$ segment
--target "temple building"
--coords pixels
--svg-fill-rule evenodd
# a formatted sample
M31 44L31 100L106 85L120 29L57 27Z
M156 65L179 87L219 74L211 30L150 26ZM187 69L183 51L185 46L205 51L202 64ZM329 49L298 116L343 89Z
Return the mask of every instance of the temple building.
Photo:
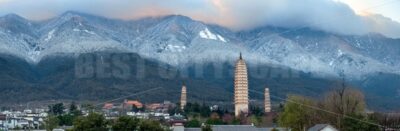
M238 59L235 66L234 85L234 96L235 112L235 116L237 117L242 113L248 114L249 103L248 82L248 77L246 64L242 57L241 52L240 54L239 61Z
M182 110L183 110L187 103L187 93L186 86L187 85L183 84L181 92L180 107Z
M270 97L269 88L265 88L265 100L264 104L265 108L265 112L267 113L271 112L271 106Z

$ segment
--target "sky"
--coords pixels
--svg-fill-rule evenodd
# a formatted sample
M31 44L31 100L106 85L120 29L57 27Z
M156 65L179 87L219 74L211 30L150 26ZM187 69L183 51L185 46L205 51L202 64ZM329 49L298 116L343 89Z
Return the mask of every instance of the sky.
M0 15L14 13L32 20L42 20L51 18L70 10L99 15L112 18L127 19L136 19L151 16L159 16L173 14L179 14L188 16L194 19L209 23L217 24L228 27L234 30L244 30L267 25L292 28L303 27L308 27L340 34L351 34L360 35L372 32L380 33L386 36L394 38L400 38L400 0L0 0Z
M358 14L366 14L370 13L381 14L394 20L398 22L400 22L400 0L339 0L337 1L342 2L348 5Z

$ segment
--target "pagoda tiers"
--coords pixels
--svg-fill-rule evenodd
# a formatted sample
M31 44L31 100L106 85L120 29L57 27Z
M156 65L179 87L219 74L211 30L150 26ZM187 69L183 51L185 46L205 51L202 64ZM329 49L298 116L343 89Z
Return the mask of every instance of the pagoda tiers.
M235 67L234 84L234 96L235 112L235 116L237 117L242 113L248 114L249 102L248 83L248 77L246 64L242 57L241 53L240 52L240 56L236 63Z
M183 110L187 103L187 91L186 86L184 83L182 86L181 95L180 104L180 108Z
M265 88L265 102L264 100L265 103L264 104L265 108L264 106L265 110L266 113L271 112L271 106L270 97L269 88Z

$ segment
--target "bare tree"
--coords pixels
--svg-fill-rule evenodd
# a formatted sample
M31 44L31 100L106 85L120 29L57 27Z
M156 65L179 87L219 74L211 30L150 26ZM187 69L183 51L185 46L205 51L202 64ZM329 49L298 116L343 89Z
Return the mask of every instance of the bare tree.
M339 115L339 116L335 115L335 116L330 117L332 122L337 121L335 122L339 129L341 129L341 120L343 120L345 116L355 114L359 114L364 112L365 106L365 102L363 93L361 91L351 87L347 86L344 81L340 84L341 85L335 87L332 91L328 92L325 96L323 104L324 108Z

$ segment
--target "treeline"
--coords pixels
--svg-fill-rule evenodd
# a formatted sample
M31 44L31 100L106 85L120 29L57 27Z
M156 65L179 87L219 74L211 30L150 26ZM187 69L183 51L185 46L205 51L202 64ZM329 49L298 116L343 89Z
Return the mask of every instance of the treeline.
M270 114L265 114L262 108L255 106L251 106L249 114L238 116L240 117L235 117L233 112L223 108L210 106L210 105L195 103L187 103L184 109L182 110L178 107L175 108L169 111L171 115L176 114L180 114L186 117L187 121L184 126L187 127L207 127L207 125L248 125L253 124L257 126L272 126L273 121L277 122L273 118L274 116Z
M51 131L56 128L62 126L72 126L72 129L67 130L74 131L109 131L110 129L114 131L131 131L135 130L140 131L161 131L168 130L168 127L164 126L159 122L154 120L146 119L139 119L129 116L121 116L114 120L107 120L102 113L91 112L85 117L80 110L78 110L76 104L72 103L69 108L69 112L64 112L65 106L61 103L49 106L49 115L44 121L44 127L47 131ZM92 108L89 104L86 108Z
M343 84L342 86L334 89L325 94L318 99L314 99L296 95L289 95L283 107L283 112L280 113L278 119L278 124L283 127L290 127L294 131L300 131L305 130L317 124L330 124L342 131L353 131L355 130L372 131L390 129L399 129L399 127L389 126L391 125L385 125L385 122L394 125L399 125L400 120L385 121L383 116L376 113L367 112L366 106L364 98L364 94L359 90L347 86Z

